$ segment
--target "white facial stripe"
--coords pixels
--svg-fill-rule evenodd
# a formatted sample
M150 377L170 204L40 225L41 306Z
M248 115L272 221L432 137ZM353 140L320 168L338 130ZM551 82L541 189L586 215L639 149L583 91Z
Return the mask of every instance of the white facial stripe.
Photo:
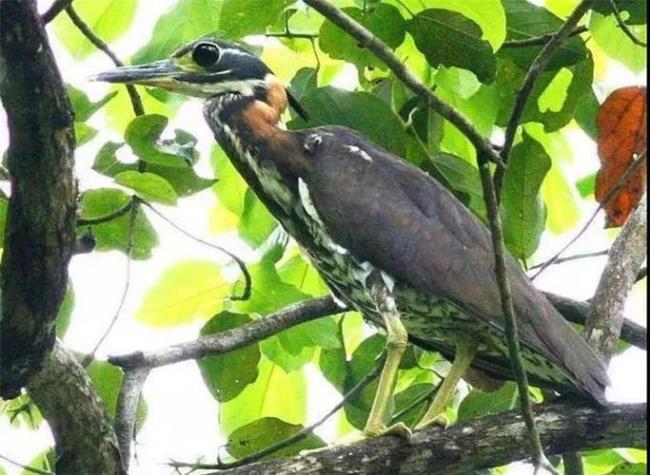
M345 147L351 152L359 156L366 161L371 162L373 161L372 157L366 152L358 147L350 145Z

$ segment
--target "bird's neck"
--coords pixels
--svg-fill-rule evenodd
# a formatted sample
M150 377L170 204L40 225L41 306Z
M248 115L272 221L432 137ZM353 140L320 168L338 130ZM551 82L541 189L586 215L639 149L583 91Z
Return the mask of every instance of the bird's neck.
M280 119L288 104L288 97L284 85L270 74L265 80L265 87L251 94L229 94L217 96L207 102L204 111L207 120L217 139L227 152L231 160L251 167L251 160L256 161L255 165L272 166L278 169L282 175L290 175L301 176L306 165L304 155L295 135L287 130Z

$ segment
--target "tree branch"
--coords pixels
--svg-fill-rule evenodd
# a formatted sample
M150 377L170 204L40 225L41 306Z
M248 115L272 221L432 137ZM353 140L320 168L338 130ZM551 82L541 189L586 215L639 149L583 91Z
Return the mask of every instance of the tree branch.
M506 413L475 419L444 429L437 427L417 432L408 442L396 437L384 437L365 440L354 444L336 446L322 451L312 452L289 459L270 461L229 470L215 472L219 475L241 475L245 474L268 475L280 473L301 475L343 473L368 474L417 473L439 474L458 473L468 473L479 469L503 465L526 458L528 454L526 444L521 443L526 436L526 429L518 411L511 411ZM599 409L571 404L557 403L535 407L535 413L545 450L549 454L558 454L570 451L590 450L608 447L646 447L647 416L645 404L620 405Z
M425 84L412 74L391 49L364 27L353 20L343 12L325 0L302 0L358 41L360 47L365 47L384 63L395 75L400 80L417 95L427 100L431 107L460 130L483 156L496 163L501 163L501 159L487 139L480 134L468 119L450 105L442 100Z
M115 423L114 425L124 468L127 472L130 464L131 442L134 436L137 416L137 411L141 398L143 386L148 376L149 372L149 368L137 368L126 371L118 397Z
M41 19L43 24L47 24L53 20L57 16L69 5L71 4L73 0L55 0L47 10L41 15Z
M557 33L549 33L547 34L533 37L519 40L513 40L505 41L502 46L504 48L520 48L525 47L546 45L554 36ZM579 26L569 33L568 37L577 36L588 31L589 31L587 26L583 25L584 26Z
M42 371L32 378L28 386L28 392L47 420L54 434L57 452L56 472L60 474L88 474L92 473L123 474L120 455L112 423L87 374L73 355L57 342Z
M596 293L591 301L589 317L586 324L586 332L588 340L592 346L600 352L608 361L615 350L623 323L623 310L626 299L636 280L636 276L646 256L647 224L647 195L644 195L637 208L625 224L611 248L607 264L602 275Z
M75 244L76 183L73 177L74 153L73 113L36 7L36 1L0 1L0 97L7 114L10 138L6 164L12 179L1 272L2 316L0 323L0 397L14 398L41 366L54 345L55 335L54 321L66 291L68 278L67 269Z
M344 311L328 296L297 303L284 308L276 313L234 329L219 333L201 337L193 341L169 346L160 350L147 352L137 352L125 355L109 357L109 362L126 369L135 368L153 368L192 359L196 359L210 355L226 353L263 339L295 325Z

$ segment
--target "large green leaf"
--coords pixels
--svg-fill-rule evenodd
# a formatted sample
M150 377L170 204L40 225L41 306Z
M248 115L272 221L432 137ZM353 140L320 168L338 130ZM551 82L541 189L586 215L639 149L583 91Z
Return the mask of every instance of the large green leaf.
M152 249L158 245L158 238L155 230L142 210L138 208L135 219L133 229L129 230L131 218L129 212L113 220L100 224L91 226L93 235L95 239L95 249L99 251L106 250L119 250L126 253L128 245L130 232L132 243L131 255L135 259L148 259L151 255ZM84 192L81 197L79 209L81 219L94 219L107 216L125 207L132 198L119 189L105 188L99 188ZM80 228L79 232L85 232L85 228Z
M156 114L149 114L134 118L127 127L125 134L126 142L138 157L148 163L175 168L190 168L195 159L194 147L197 141L190 134L177 130L175 139L171 141L161 141L160 137L168 123L168 119L164 116Z
M476 214L481 217L486 217L485 205L483 197L481 184L478 171L475 167L466 161L451 154L439 153L432 156L432 163L437 173L441 175L445 182L449 184L456 195Z
M111 91L97 101L91 101L85 92L70 85L66 85L66 90L70 99L74 112L76 122L84 122L90 118L95 113L110 101L117 95L117 91Z
M92 31L104 41L109 43L119 38L129 27L133 18L137 4L137 0L117 0L109 1L87 0L77 0L74 4L75 10ZM72 54L75 59L80 59L97 50L72 22L66 14L59 14L53 22L54 30L58 38Z
M616 466L608 475L647 475L647 465L642 463L632 464L634 463L625 462Z
M351 7L342 9L346 14L361 24L391 48L395 49L404 41L406 23L396 7L384 4L370 5L365 11L359 8ZM348 34L329 21L325 21L320 28L319 47L332 58L354 63L362 67L371 66L385 69L386 65Z
M168 268L162 275L158 281L147 293L136 315L136 319L141 322L156 327L164 327L189 323L198 319L206 319L216 314L222 307L230 286L223 276L219 266L211 261L192 260L179 262Z
M287 439L303 429L302 424L290 424L276 417L265 417L251 422L235 430L229 435L226 450L235 458L240 459ZM265 460L296 455L303 450L314 450L327 445L315 434L308 434L304 438L289 445L261 459Z
M329 289L322 279L317 270L306 260L299 254L297 254L288 260L278 269L278 273L283 282L292 285L302 293L315 297L327 294Z
M258 364L260 360L260 354L259 345L255 343L239 349L220 355L209 356L196 360L205 383L212 394L218 401L225 402L237 397L246 387L258 378ZM200 332L203 336L217 333L241 326L253 320L246 315L233 313L225 311L216 315L205 324Z
M618 25L617 20L612 16L604 16L596 12L591 15L591 20L589 25L589 29L593 36L594 40L597 44L607 55L620 62L633 71L638 73L644 70L647 66L647 58L645 48L634 43L629 39ZM637 38L645 41L647 37L647 24L635 26L630 26L630 28Z
M402 391L395 394L395 404L394 414L402 414L398 417L393 419L390 423L402 422L409 426L413 426L422 419L432 399L424 396L431 394L434 387L432 384L415 384ZM415 403L419 400L421 402Z
M163 165L147 164L147 172L159 176L172 186L174 193L179 196L188 196L210 187L215 184L216 180L212 179L203 178L197 175L193 168L188 167L184 168L168 167ZM93 164L93 170L106 176L113 177L126 171L138 171L138 163L125 163L121 162L117 159L116 152L125 144L112 142L107 142L99 151Z
M303 105L310 115L310 120L307 124L303 121L298 119L293 121L288 125L292 128L302 128L306 126L335 125L347 126L358 131L372 141L403 157L406 137L402 123L392 110L380 99L370 93L345 91L331 87L323 87L315 90L305 95L302 100ZM378 120L379 116L383 120Z
M241 238L253 247L258 247L266 240L277 227L278 223L272 215L257 197L251 189L247 189L244 198L244 207L239 226L239 234Z
M305 375L301 371L286 372L281 367L262 357L259 366L259 375L256 381L245 388L239 396L227 402L220 404L219 417L220 428L224 434L228 435L236 429L263 417L276 417L292 424L303 424L307 414L307 395Z
M177 202L177 195L171 184L166 180L158 175L150 172L125 171L117 174L114 178L115 182L121 185L132 189L144 199L155 201L168 205L175 205Z
M543 181L551 166L551 161L543 146L526 133L524 133L523 140L513 148L505 177L502 195L502 211L505 242L511 253L517 258L525 259L531 256L537 248L544 229L546 213L545 207L541 198L540 189Z
M87 368L88 375L91 379L93 383L98 395L104 403L109 414L112 418L116 417L117 402L120 389L121 389L124 375L123 371L115 366L106 362L94 360ZM138 404L136 416L136 430L141 427L146 417L147 409L146 405L143 399Z
M545 8L534 5L526 0L503 0L507 21L507 40L518 40L527 39L555 32L563 25L563 21ZM563 43L558 52L553 57L545 69L552 71L565 67L571 66L586 59L588 55L588 51L583 40L578 36L574 36ZM503 47L499 52L499 57L510 58L520 69L527 70L540 51L543 45L520 48Z
M219 21L223 0L179 0L171 10L160 17L155 26L151 39L148 44L137 52L132 59L134 64L146 63L164 58L170 55L173 51L187 42L194 40L209 33L215 33L219 28Z
M241 38L247 35L265 33L267 27L275 22L283 11L287 7L295 2L295 0L222 0L221 15L219 23L219 28L220 32L224 37L231 38Z
M457 12L439 9L429 9L421 12L408 22L408 31L413 36L416 46L426 57L428 62L435 68L441 65L450 66L455 66L469 70L476 74L477 78L484 83L491 83L494 79L496 71L496 63L491 46L487 41L481 39L482 31L478 24Z
M461 403L458 409L458 421L463 421L469 419L502 412L509 410L514 408L517 402L517 387L515 383L511 382L507 382L497 390L493 392L485 392L475 389L466 396Z

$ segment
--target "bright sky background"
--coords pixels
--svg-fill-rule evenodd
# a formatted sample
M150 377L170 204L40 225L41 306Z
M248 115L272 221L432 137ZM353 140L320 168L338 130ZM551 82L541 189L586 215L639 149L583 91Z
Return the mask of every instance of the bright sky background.
M217 428L218 405L205 387L195 362L188 362L152 371L143 392L148 405L147 421L138 436L138 462L132 466L132 473L142 475L170 473L163 464L171 459L190 461L202 455L211 460L224 440ZM155 348L195 338L203 322L165 330L153 329L135 321L132 317L142 301L144 293L156 282L163 271L175 262L192 258L224 261L223 256L183 237L155 216L151 218L161 241L150 260L133 263L130 291L120 319L98 354L101 359L108 355ZM123 290L126 260L118 251L74 256L70 268L76 299L71 326L65 338L66 346L81 353L90 351L112 318ZM582 260L550 268L535 282L540 288L578 299L587 299L594 294L605 258ZM217 200L212 192L206 191L182 200L177 208L158 207L184 229L225 246L247 259L255 257L245 246L229 236L209 236L208 212ZM644 401L647 387L645 352L630 350L622 357L615 358L610 368L613 383L608 393L609 399L617 401ZM82 88L95 99L102 97L108 88L103 84L89 84L86 79L89 75L114 67L102 54L95 54L82 62L75 62L51 33L50 39L65 81ZM0 453L23 463L29 463L36 454L54 442L46 426L37 432L12 428L3 417L0 421ZM173 2L169 0L143 1L139 5L131 30L111 46L120 58L126 59L149 39L155 21ZM103 114L98 113L90 123L101 131L98 137L77 151L77 172L81 190L99 186L116 186L111 179L99 175L90 169L97 150L107 139L120 140L105 124ZM198 137L202 159L197 166L198 174L210 178L214 173L207 160L213 141L211 133L203 120L200 101L194 100L186 103L172 121L169 130L178 125ZM595 170L598 165L594 143L577 127L570 131L569 139L574 152L574 160L568 171L570 178L580 178ZM338 393L312 368L310 372L310 400L318 399L321 404L310 408L309 418L312 422L338 401ZM619 86L646 83L645 74L635 75L613 61L605 73L602 88L597 93L600 98ZM607 249L614 233L603 231L602 215L590 228L588 232L567 254ZM645 284L636 286L627 306L626 316L646 325ZM536 263L552 255L572 236L571 232L556 236L545 232ZM8 146L4 113L0 113L0 151ZM324 437L335 434L335 418L317 431ZM595 208L594 202L583 205L583 223ZM19 474L22 470L0 461L9 475ZM339 84L354 83L354 75L340 78ZM529 467L520 466L510 473L529 473ZM50 1L39 1L43 11Z

